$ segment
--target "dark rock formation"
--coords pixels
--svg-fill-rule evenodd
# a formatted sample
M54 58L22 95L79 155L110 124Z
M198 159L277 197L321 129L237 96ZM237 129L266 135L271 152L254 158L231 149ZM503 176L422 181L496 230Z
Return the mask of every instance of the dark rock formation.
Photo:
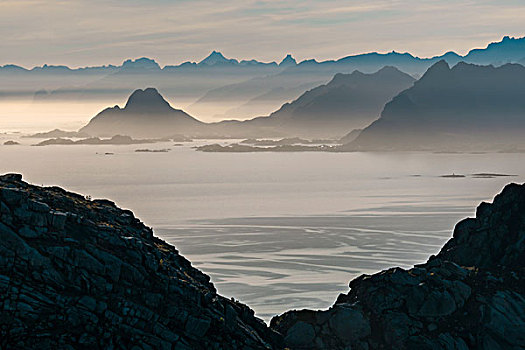
M510 184L494 200L493 204L482 203L477 209L476 218L465 219L456 225L453 236L437 255L430 258L427 263L408 269L394 268L372 275L364 275L350 282L350 293L339 296L333 307L325 311L290 311L271 320L271 327L285 336L285 346L295 349L525 349L525 185Z
M206 349L260 349L279 348L279 335L271 330L246 306L218 295L208 276L196 269L172 246L153 236L152 230L136 219L131 211L119 209L109 200L91 200L56 187L36 187L23 182L20 175L10 174L0 177L0 349L7 349Z
M109 200L92 200L56 187L36 187L23 182L18 174L0 176L0 349L66 348L195 349L515 349L525 349L525 185L509 184L492 204L481 203L475 217L457 223L453 236L436 256L408 270L394 268L372 275L364 275L350 282L350 292L339 296L333 307L325 311L290 311L271 320L271 330L246 306L218 295L208 277L196 269L171 246L159 239L129 211L119 209Z

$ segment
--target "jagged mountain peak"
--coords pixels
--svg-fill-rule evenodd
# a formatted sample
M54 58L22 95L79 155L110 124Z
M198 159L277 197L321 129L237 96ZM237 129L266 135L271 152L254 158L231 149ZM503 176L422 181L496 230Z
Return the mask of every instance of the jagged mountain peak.
M135 69L146 70L159 70L161 69L158 63L153 59L151 59L146 57L142 57L134 60L133 59L129 59L123 62L122 67L123 70Z
M287 54L283 60L279 63L279 66L284 67L289 66L293 66L297 65L297 61L296 61L291 54Z
M205 58L201 61L200 60L199 65L207 65L212 66L218 64L225 64L229 63L238 64L238 61L235 59L227 59L221 52L214 50Z
M143 90L139 89L135 90L129 97L125 107L126 110L146 110L150 112L154 111L163 110L168 110L172 109L168 102L164 98L159 92L156 88L149 87Z

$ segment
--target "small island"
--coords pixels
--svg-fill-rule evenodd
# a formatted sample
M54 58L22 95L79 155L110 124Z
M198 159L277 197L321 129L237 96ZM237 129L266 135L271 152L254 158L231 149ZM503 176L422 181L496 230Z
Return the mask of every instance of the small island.
M24 138L41 138L45 139L52 138L87 138L90 136L87 134L82 132L72 131L66 131L59 129L55 129L47 132L36 133L36 134L21 136Z
M251 146L234 143L236 144L227 145L213 144L195 147L196 151L209 152L231 152L235 153L248 152L322 152L337 151L338 147L337 146L321 145L314 146L302 145L284 145L265 147Z
M136 149L135 152L142 153L166 153L172 150L170 149Z
M45 140L41 142L34 145L35 146L62 145L122 145L143 144L159 142L161 140L155 139L134 139L129 136L116 135L108 139L103 139L96 137L81 139L76 141L66 138L56 138Z
M5 142L2 144L6 146L20 145L20 143L15 141L9 140Z

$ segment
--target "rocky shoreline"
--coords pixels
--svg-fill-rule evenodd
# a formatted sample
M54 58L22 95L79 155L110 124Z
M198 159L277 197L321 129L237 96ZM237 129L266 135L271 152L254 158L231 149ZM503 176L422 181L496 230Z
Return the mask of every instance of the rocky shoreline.
M39 187L23 182L20 174L7 174L0 178L0 349L11 349L285 349L524 349L525 343L525 185L508 185L492 204L483 203L478 207L476 218L464 220L457 224L453 236L437 256L432 256L427 262L407 270L394 268L371 275L364 275L350 282L350 293L340 295L332 308L324 311L304 310L287 312L273 318L269 327L247 306L218 295L208 276L193 267L175 248L160 239L128 210L122 210L109 200L92 200L56 187Z

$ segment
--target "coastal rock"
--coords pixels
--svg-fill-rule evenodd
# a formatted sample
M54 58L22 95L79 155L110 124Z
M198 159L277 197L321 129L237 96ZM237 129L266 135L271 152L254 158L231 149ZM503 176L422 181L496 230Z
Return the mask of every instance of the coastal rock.
M172 246L159 239L129 211L119 209L114 203L106 200L89 200L56 187L39 187L26 184L18 174L0 175L0 349L93 349L97 348L142 349L273 349L280 348L281 335L270 329L246 306L218 295L208 276L196 269Z
M525 349L525 246L525 185L509 184L492 204L481 203L475 217L456 224L453 236L436 256L431 256L427 262L409 269L393 268L371 275L363 275L350 282L350 292L340 295L330 309L322 311L296 310L274 317L269 328L247 306L220 296L207 276L195 268L172 246L159 239L128 210L121 210L110 200L92 200L56 187L39 187L24 183L20 174L7 174L0 177L0 349L62 348L183 349L440 349Z
M350 292L339 296L335 304L328 311L313 311L309 310L291 311L272 319L270 327L283 334L286 346L293 349L525 349L525 272L525 185L510 184L494 200L492 204L482 203L478 208L475 218L466 219L457 224L453 236L445 245L437 256L432 256L425 264L417 265L410 269L393 268L373 275L363 275L350 282ZM288 336L298 322L309 324L315 333L315 338L304 344L291 343Z

